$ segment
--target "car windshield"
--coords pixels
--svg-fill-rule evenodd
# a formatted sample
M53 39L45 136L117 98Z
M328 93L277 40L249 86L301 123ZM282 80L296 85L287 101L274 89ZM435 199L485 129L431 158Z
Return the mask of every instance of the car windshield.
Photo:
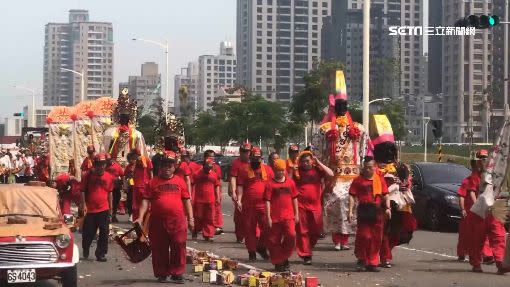
M420 166L423 177L426 184L450 184L448 183L456 184L460 184L464 178L470 174L470 170L465 167L460 165L446 164L431 164L429 165L424 165Z

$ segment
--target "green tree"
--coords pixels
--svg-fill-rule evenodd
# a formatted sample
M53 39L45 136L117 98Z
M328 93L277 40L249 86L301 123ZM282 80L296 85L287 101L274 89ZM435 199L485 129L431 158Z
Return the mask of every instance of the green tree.
M293 97L290 106L290 111L296 118L301 119L307 122L319 123L322 119L324 115L324 109L328 107L328 97L331 92L331 89L332 73L337 70L344 70L344 65L340 63L331 61L322 61L316 65L315 69L304 75L303 79L306 86L297 94Z
M155 138L154 127L156 124L156 119L152 116L149 114L147 114L138 119L138 129L142 134L144 137L146 144L151 145L155 144Z

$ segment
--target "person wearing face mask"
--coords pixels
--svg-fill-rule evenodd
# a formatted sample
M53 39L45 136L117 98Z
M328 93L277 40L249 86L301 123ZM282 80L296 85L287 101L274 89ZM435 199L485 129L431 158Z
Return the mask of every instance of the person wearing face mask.
M186 239L187 235L186 226L186 215L188 224L187 226L191 232L194 230L194 223L193 212L190 200L190 195L186 184L182 178L175 176L174 172L176 168L177 156L173 151L165 151L161 160L158 175L151 180L146 191L143 195L142 205L140 211L140 217L135 223L141 225L150 204L149 235L150 243L152 251L152 265L154 274L158 281L162 283L166 282L168 275L173 283L184 284L184 280L183 276L186 266Z
M237 180L237 208L242 214L243 223L244 227L245 245L248 251L250 261L256 261L256 252L264 259L269 259L265 245L267 236L266 208L264 200L264 194L266 183L274 177L272 169L266 165L262 163L262 154L260 148L253 147L250 154L250 163L244 169L240 170ZM260 228L260 236L257 237L257 228Z
M299 154L299 147L296 145L290 145L288 151L288 155L289 157L286 162L287 168L286 166L288 176L292 177L294 174L294 172L298 167L297 159Z
M204 160L203 167L193 175L193 179L195 191L195 194L193 202L193 212L195 216L195 229L192 235L193 239L196 239L199 232L201 232L205 240L212 242L215 234L214 218L215 208L215 203L219 202L220 194L220 181L217 174L214 170L214 159L210 157Z
M89 145L88 147L87 145L87 156L82 162L81 166L81 170L82 174L86 174L87 172L93 168L93 162L95 154L95 148L93 145Z
M237 183L238 176L240 171L245 169L249 165L250 153L252 146L250 143L244 143L239 147L240 156L232 162L230 170L230 178L229 182L228 193L231 197L234 204L234 214L233 218L235 226L235 232L236 238L238 243L242 243L245 238L244 231L244 223L241 212L237 205L238 202L237 193L238 184Z
M297 229L297 255L303 259L305 265L311 265L312 261L312 251L319 239L323 230L322 207L321 203L322 193L322 185L324 180L334 176L333 171L313 156L312 152L308 151L303 151L297 159L298 168L294 173L293 178L297 186L299 194L298 200L300 220Z
M124 171L119 163L114 161L108 153L107 156L107 161L106 172L110 173L115 179L114 184L114 189L112 194L113 202L113 206L112 223L118 223L118 220L116 216L120 202L121 197L122 183L122 178L124 175Z
M82 179L81 185L82 195L82 200L79 209L79 215L86 213L83 225L82 241L83 257L88 260L90 247L98 229L99 233L95 255L98 262L107 262L106 255L108 251L108 245L109 225L112 212L112 193L114 186L114 180L113 176L105 171L106 165L106 154L97 154L94 158L93 165L93 169L88 172Z
M282 272L290 269L290 265L288 260L292 254L296 243L296 225L299 224L298 204L297 200L298 196L297 188L293 180L286 175L286 164L284 160L279 159L275 161L274 178L268 181L265 188L264 199L266 203L266 210L267 224L269 229L267 236L267 247L269 251L271 262L274 265L277 272Z
M128 155L128 164L124 172L130 180L130 185L132 185L132 220L135 221L137 220L139 215L139 211L142 201L142 196L145 190L147 183L151 180L152 176L152 169L153 167L151 161L146 158L147 157L142 156L138 150L132 150Z
M354 220L354 210L355 202L358 201L357 218L358 222L355 243L356 254L358 261L358 268L365 267L366 271L373 272L379 272L378 266L379 264L379 255L381 247L383 234L383 215L391 219L391 212L387 186L384 180L376 171L376 165L373 157L367 156L364 160L362 174L353 181L349 189L349 221Z
M215 235L220 235L224 233L223 230L223 224L224 224L223 220L222 203L221 205L222 199L221 195L222 193L222 188L221 184L222 176L222 171L220 166L216 163L214 163L213 166L212 170L215 172L218 177L218 181L220 182L219 189L219 195L218 200L215 201L214 219ZM213 150L206 150L204 153L204 162L207 158L211 158L214 159L216 154Z
M276 152L271 152L268 157L268 166L270 166L273 170L274 172L275 168L274 164L276 160L280 159L279 154Z
M485 219L473 212L468 212L466 219L469 225L470 246L469 253L469 261L472 267L472 271L478 273L484 272L481 267L483 252L483 248L487 237L488 239L490 248L498 269L499 274L506 273L502 263L504 257L505 247L505 239L506 233L504 223L495 218L491 212L485 215ZM481 150L476 153L478 174L474 174L466 187L466 191L471 195L464 198L464 209L471 210L471 206L475 204L479 194L480 183L482 179L481 177L484 171L486 161L488 157L488 150Z

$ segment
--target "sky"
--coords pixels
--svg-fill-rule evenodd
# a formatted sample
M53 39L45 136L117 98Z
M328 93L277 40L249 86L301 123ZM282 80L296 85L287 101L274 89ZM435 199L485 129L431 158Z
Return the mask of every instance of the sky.
M13 88L14 85L27 86L36 90L36 105L42 105L43 69L44 25L50 22L68 22L68 10L73 9L88 9L90 21L112 22L114 31L114 97L118 92L118 83L127 81L128 75L139 75L141 64L150 60L158 63L164 77L165 59L163 50L158 46L132 41L132 38L142 38L163 42L168 40L170 45L170 96L173 96L173 77L190 61L196 61L201 54L219 54L219 45L221 41L230 41L235 43L236 25L236 0L63 0L20 0L12 1L0 0L3 13L0 18L0 27L2 27L2 39L0 43L0 121L13 113L22 111L23 106L31 103L31 93Z

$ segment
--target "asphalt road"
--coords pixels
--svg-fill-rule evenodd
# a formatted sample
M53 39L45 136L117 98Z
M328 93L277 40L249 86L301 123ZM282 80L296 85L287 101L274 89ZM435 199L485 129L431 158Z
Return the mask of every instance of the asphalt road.
M433 285L444 286L510 286L510 275L502 276L496 275L496 266L483 266L485 273L481 274L471 273L469 263L457 263L455 254L457 238L457 233L443 233L424 231L417 231L409 246L396 247L394 251L393 269L384 269L379 273L355 272L355 258L352 251L334 251L330 236L320 241L315 251L312 266L303 266L299 258L295 255L291 258L292 270L301 272L305 275L317 276L323 286L382 286L395 287L399 286L428 287ZM138 264L127 262L119 247L111 241L107 264L93 261L84 261L79 263L78 271L79 275L79 286L161 286L153 276L150 259ZM270 263L259 261L252 263L247 261L247 254L244 245L235 243L235 238L233 234L232 211L231 201L224 194L225 234L216 237L214 243L207 243L200 239L196 241L188 240L188 247L212 252L218 255L226 256L261 269L270 271L273 267ZM204 286L209 284L201 283L201 278L188 272L186 276L186 286ZM57 281L48 281L29 286L59 286ZM130 226L124 216L118 226L125 228ZM82 239L78 236L78 243Z

